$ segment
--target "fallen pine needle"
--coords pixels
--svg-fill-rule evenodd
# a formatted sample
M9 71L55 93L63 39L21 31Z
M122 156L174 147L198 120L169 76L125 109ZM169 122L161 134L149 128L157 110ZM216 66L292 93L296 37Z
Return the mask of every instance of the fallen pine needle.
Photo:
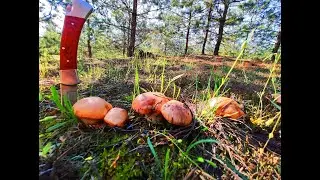
M120 150L116 158L112 163L110 167L116 168L117 164L116 164L120 157Z

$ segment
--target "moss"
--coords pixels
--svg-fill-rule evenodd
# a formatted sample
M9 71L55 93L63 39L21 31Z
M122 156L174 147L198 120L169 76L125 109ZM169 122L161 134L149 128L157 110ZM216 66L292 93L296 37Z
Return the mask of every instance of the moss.
M113 179L117 180L118 178L120 180L124 179L137 178L141 176L142 175L142 171L137 162L137 156L134 154L128 154L128 149L124 146L126 145L122 145L118 150L114 148L110 149L111 150L104 149L104 151L100 156L101 162L99 167L101 175L102 175L107 179Z

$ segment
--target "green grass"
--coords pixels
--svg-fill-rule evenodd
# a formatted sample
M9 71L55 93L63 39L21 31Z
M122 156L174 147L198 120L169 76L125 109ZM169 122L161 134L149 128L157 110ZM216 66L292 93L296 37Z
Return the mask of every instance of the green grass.
M158 168L160 168L160 161L156 152L151 141L150 142L150 138L148 136L147 141L148 145L151 151L153 156L154 156L155 160L156 163Z
M196 147L198 145L204 143L218 143L218 141L213 139L203 139L199 140L194 143L189 145L186 151L187 155L191 149Z
M138 66L136 63L135 68L135 73L134 84L133 99L138 95L140 94L139 78Z
M169 170L169 163L170 153L170 149L168 148L166 153L164 167L164 178L165 180L170 179Z
M48 93L44 88L39 95L39 103L43 104L43 108L50 107L49 111L56 109L57 113L48 115L44 109L40 115L39 154L42 162L60 155L76 144L79 138L87 137L91 139L78 146L71 153L66 155L62 160L72 164L79 169L79 179L100 179L105 176L109 179L138 179L146 176L150 179L157 177L164 179L182 179L191 169L195 168L204 174L208 173L210 177L214 175L205 170L218 168L223 169L223 174L228 174L227 171L231 171L246 180L248 175L256 174L259 179L264 170L274 168L269 164L260 165L250 173L246 170L240 171L241 166L235 157L242 157L249 153L249 158L256 160L257 164L267 162L263 158L259 159L254 150L248 147L244 148L241 146L249 146L244 141L239 145L229 133L222 141L213 135L211 126L217 119L214 114L215 109L206 109L201 112L197 112L195 119L199 122L192 135L185 139L177 139L162 129L168 126L144 125L144 119L133 116L130 120L134 129L141 129L138 134L143 131L154 132L156 136L142 136L127 143L127 139L136 133L111 130L92 132L83 132L76 129L76 120L72 112L72 107L70 103L62 105L58 90L52 87ZM167 70L170 65L177 65L164 58L139 60L135 58L124 63L128 64L123 70L117 66L118 60L113 61L103 60L104 65L87 65L85 60L82 61L79 70L80 78L83 82L81 91L87 92L91 95L102 87L108 87L110 82L128 81L133 82L132 94L128 93L120 97L124 102L130 104L135 96L146 91L158 91L178 100L182 94L194 103L202 103L213 97L223 96L229 91L238 95L227 87L229 81L234 78L231 74L236 74L241 81L247 78L248 86L253 82L254 77L235 68L241 57L241 51L239 51L238 57L232 66L221 66L222 75L213 71L192 75L191 78L195 78L190 84L191 88L186 91L185 86L181 88L176 80L184 81L191 76L184 76L189 72L195 71L197 64L188 63L178 72ZM255 121L260 120L260 125L255 126L248 123L250 127L266 129L269 134L269 140L258 149L263 157L268 157L266 147L275 134L281 124L281 106L271 100L270 103L261 105L253 101L245 104L247 115ZM261 90L262 94L273 92L279 92L280 80L275 77L276 67L271 65L270 70L266 69L268 79ZM41 78L48 77L51 72L50 67L55 67L57 62L47 60L47 65L43 60L44 74ZM226 145L236 151L233 157L226 149ZM160 136L161 141L167 140L169 145L157 145ZM58 137L67 136L65 143L60 143ZM220 151L211 156L212 151L211 146L216 148ZM107 92L106 97L116 101L120 99L115 99ZM140 87L145 81L150 89ZM281 61L278 54L277 58L273 65ZM125 142L120 145L111 145L119 142ZM274 112L269 111L270 106L274 108ZM134 152L130 150L142 147ZM241 50L246 48L245 42ZM236 154L240 149L242 154ZM65 98L62 102L69 102ZM274 171L280 172L280 168ZM154 158L153 162L148 160ZM98 80L102 80L99 85ZM192 136L197 133L196 137Z

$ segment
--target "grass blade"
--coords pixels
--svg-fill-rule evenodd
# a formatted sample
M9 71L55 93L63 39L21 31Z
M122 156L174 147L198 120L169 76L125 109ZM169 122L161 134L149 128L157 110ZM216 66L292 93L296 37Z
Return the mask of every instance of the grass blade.
M168 166L170 154L170 148L168 148L166 154L165 159L164 174L164 179L167 180L168 178Z
M59 96L58 92L54 86L51 86L50 91L51 89L51 98L59 109L61 109L59 110L63 112L63 113L67 111L65 110L64 106L62 106Z
M175 98L176 86L174 82L173 87L173 93L172 97Z
M62 97L65 99L63 100L65 105L65 108L68 114L69 118L74 119L72 120L76 120L77 119L75 115L74 116L73 107L70 101L67 97L67 96Z
M171 83L172 82L180 78L184 75L184 73L179 75L178 75L171 79Z
M39 93L39 101L42 101L43 99L43 97L41 93Z
M211 161L203 158L204 157L199 157L198 156L197 161L202 163L207 162L207 163L215 168L217 167L217 165Z
M225 161L224 161L227 166L228 167L234 172L241 178L244 180L249 180L248 177L243 174L236 169L235 167L227 157Z
M41 122L52 120L56 118L58 116L48 116L40 120L38 121Z
M193 148L199 144L204 143L218 143L218 141L213 139L204 139L197 141L194 143L188 146L186 153L187 153Z
M65 125L67 122L60 122L62 123L58 123L50 127L46 130L46 132L50 132L55 130Z
M157 154L151 141L150 142L150 138L148 136L147 143L148 145L151 151L151 152L155 158L156 163L159 168L160 168L160 161Z
M181 88L179 87L176 97L173 99L176 99L177 100L180 95Z
M211 161L206 159L205 161L213 167L216 168L218 166L213 162Z
M163 92L164 84L164 79L165 75L164 77L165 66L165 62L163 65L163 69L161 75L161 87L160 92L163 93L165 92Z
M139 79L138 65L136 63L135 68L135 75L134 90L134 97L139 94L140 94Z
M180 78L185 74L181 74L179 75L178 75L171 79L167 85L164 91L162 92L165 93L169 87L171 83Z
M269 100L277 109L281 111L281 107L273 101L271 100Z
M141 87L139 88L144 92L149 92L149 91Z
M46 157L47 153L50 151L52 143L50 142L48 142L42 149L41 155L45 157Z

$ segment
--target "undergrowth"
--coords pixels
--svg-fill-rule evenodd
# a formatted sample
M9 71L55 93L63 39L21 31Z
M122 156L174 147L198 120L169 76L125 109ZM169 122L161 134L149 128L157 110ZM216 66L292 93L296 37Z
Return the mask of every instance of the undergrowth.
M256 100L243 98L240 94L236 94L232 97L245 107L246 117L237 122L232 122L214 115L215 108L197 108L194 119L195 123L186 138L176 138L170 130L177 128L146 123L144 119L136 115L129 109L130 122L124 129L108 128L94 132L83 132L77 128L77 120L73 113L71 104L65 99L66 104L62 105L58 90L52 85L49 92L41 91L39 95L39 102L42 109L40 116L39 147L39 154L41 163L46 163L53 160L71 164L78 169L77 173L78 179L182 179L188 176L193 177L197 176L204 179L214 179L218 177L229 179L236 177L243 179L260 179L264 177L278 179L281 172L280 163L280 155L270 150L269 145L277 137L277 132L281 126L281 107L272 99L264 98L271 93L281 93L279 81L276 76L276 66L280 60L280 54L279 53L267 72L260 72L266 75L266 80L260 90L254 94ZM133 98L142 92L155 91L163 93L171 98L195 104L206 104L212 97L230 96L234 93L230 82L236 78L248 79L247 83L249 87L252 78L249 70L243 71L235 71L248 42L244 42L235 61L229 66L221 66L218 74L216 68L212 67L206 72L197 73L197 64L187 64L175 72L169 69L177 63L163 57L153 59L149 58L141 60L136 57L131 59L115 61L109 60L98 61L102 64L90 64L85 60L81 61L79 71L80 78L83 82L79 91L87 91L90 96L99 87L107 87L122 80L129 84L132 93L122 98L126 102L131 103ZM250 134L253 128L264 130L268 132L267 140L262 143L253 144ZM47 77L49 64L57 62L47 60L42 62L41 78ZM115 102L120 99L112 99L114 92L105 92L106 96ZM180 81L190 81L185 87Z

